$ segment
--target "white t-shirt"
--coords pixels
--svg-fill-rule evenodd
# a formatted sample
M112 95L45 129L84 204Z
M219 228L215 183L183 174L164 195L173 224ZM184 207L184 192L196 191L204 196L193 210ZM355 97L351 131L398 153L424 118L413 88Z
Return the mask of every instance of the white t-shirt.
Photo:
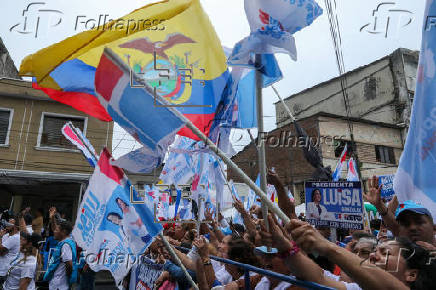
M31 235L33 232L32 225L27 225L26 227L26 231Z
M341 281L345 286L347 290L362 290L362 288L356 283L350 283L342 281ZM340 281L340 277L335 275L330 272L326 270L324 270L324 276L336 281Z
M8 269L9 271L11 261L17 256L20 248L20 235L21 234L17 233L15 235L11 236L8 235L10 234L5 234L2 239L2 246L8 249L8 251L5 255L1 256L0 257L0 276L6 276Z
M69 288L69 283L67 275L66 270L65 262L70 261L72 261L72 252L71 248L69 244L66 243L62 246L61 251L61 255L60 257L61 261L55 271L53 275L53 277L49 282L49 289L52 290L68 290Z
M269 290L270 288L270 282L268 278L264 276L255 287L255 290ZM285 290L291 286L293 285L289 283L284 281L282 281L272 290Z
M11 263L11 269L6 281L3 286L4 289L13 290L18 290L19 288L20 280L23 278L31 278L31 282L28 284L27 290L35 290L35 281L34 281L37 264L37 260L35 256L28 256L24 262L24 254L20 252L16 257Z

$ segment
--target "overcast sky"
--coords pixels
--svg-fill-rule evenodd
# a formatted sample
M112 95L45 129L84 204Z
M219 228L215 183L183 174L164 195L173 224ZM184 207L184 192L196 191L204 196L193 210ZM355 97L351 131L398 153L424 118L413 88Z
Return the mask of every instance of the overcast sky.
M400 47L416 50L420 48L422 24L425 0L380 1L376 0L336 0L338 17L342 38L342 46L346 71L351 70L380 58ZM139 7L154 1L126 0L122 1L110 0L39 0L35 1L23 0L1 0L2 6L0 13L1 24L0 29L0 36L8 49L17 67L25 56L47 46L84 30L84 26L80 25L75 29L77 16L85 16L80 19L98 19L99 15L107 14L112 18L120 17ZM326 12L310 26L295 34L298 57L298 61L294 62L286 55L277 55L284 78L275 85L281 95L285 97L337 76L338 72ZM249 28L244 11L244 0L201 0L203 7L210 18L221 41L224 46L231 47L238 41L249 34ZM264 123L267 131L275 128L275 112L273 103L278 100L270 87L264 90ZM117 157L131 150L135 145L131 138L124 133L120 127L116 126L113 139L114 156ZM35 5L33 12L28 12L27 34L19 32L24 19L22 15L28 4L37 2L44 4ZM235 150L241 150L249 139L245 136L238 142L240 133L236 132L233 137ZM378 21L375 29L373 11L381 3L394 3L380 6L380 10L376 13ZM35 35L36 19L39 14L40 21L37 38ZM60 12L43 12L35 13L39 9L52 9ZM386 38L386 19L390 18L388 33ZM317 1L324 9L324 0ZM61 18L62 22L54 26ZM11 29L16 24L22 24ZM368 24L363 30L360 29Z

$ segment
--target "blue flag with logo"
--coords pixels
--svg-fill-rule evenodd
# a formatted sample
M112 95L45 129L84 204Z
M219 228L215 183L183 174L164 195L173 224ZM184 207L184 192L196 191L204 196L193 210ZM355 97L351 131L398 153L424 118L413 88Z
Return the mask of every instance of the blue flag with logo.
M434 221L436 222L436 180L434 176L434 170L436 166L436 100L435 96L436 88L436 1L432 0L427 0L424 17L422 44L419 61L416 88L412 110L410 125L404 150L401 156L399 166L394 179L394 190L400 203L408 200L412 200L423 205L432 213Z
M241 61L251 54L264 54L285 53L290 55L293 60L297 60L297 54L293 34L298 31L311 24L323 11L314 0L290 0L286 1L280 0L245 0L245 9L251 32L249 36L245 38L237 44L239 48L237 52L232 54L231 61L236 62Z

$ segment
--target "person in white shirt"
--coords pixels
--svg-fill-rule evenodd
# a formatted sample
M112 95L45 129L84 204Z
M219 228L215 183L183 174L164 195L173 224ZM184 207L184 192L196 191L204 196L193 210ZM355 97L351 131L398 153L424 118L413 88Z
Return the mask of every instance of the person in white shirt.
M69 277L71 274L73 265L72 264L72 250L69 244L65 243L61 249L60 262L54 273L52 278L49 282L49 290L66 290L70 289L69 284ZM61 242L69 238L72 228L71 224L67 221L63 221L55 226L54 234L54 238L60 242Z
M311 219L318 219L316 220L322 219L326 219L328 216L328 212L325 206L321 205L321 202L322 198L321 193L319 189L314 189L312 192L312 201L307 204L306 214L306 218Z
M36 255L39 241L41 240L41 236L37 234L32 235L25 233L21 233L20 242L20 252L16 256L11 262L11 266L7 274L6 280L3 286L4 289L13 290L25 290L23 289L31 290L35 290L35 275L37 264L37 260Z
M6 228L0 231L0 285L2 285L6 278L6 275L10 267L10 263L18 253L20 248L20 236L16 222L17 220L14 218L10 218L6 224Z
M263 246L264 247L256 247L255 252L261 261L263 269L279 273L284 275L294 277L290 273L290 271L287 266L283 262L283 260L279 257L275 248L272 248L270 253L267 251L267 247ZM286 290L288 289L293 285L287 282L278 280L271 277L264 276L256 286L255 290L273 289L276 290Z

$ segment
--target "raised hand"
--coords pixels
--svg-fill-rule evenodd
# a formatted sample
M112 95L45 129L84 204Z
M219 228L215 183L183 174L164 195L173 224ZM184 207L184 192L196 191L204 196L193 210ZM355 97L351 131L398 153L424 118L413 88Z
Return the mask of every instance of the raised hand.
M280 178L279 178L277 173L274 172L270 169L268 169L267 174L267 183L273 185L281 184Z
M369 191L368 193L364 193L364 197L372 204L377 207L381 205L382 204L381 193L381 184L379 187L378 182L378 178L375 176L371 177L373 178L368 179L368 183Z
M284 252L290 249L291 247L290 240L285 236L280 228L270 213L268 216L270 231L271 232L267 232L265 228L264 223L261 224L262 231L260 231L260 236L261 234L263 244L267 246L272 246L278 249L279 251Z
M212 221L213 212L211 208L207 208L204 213L205 219L209 221Z
M56 213L57 212L56 207L51 207L49 210L49 218L52 218Z
M291 235L298 246L308 253L317 253L321 255L325 254L330 248L332 244L326 239L313 227L309 223L301 221L297 219L293 219L286 227L287 230L290 231Z
M240 213L245 212L244 206L242 202L238 200L234 200L234 203L233 204L236 210Z
M199 253L200 257L205 258L209 256L209 253L208 244L203 236L200 236L194 240L193 245L197 247L198 255Z

